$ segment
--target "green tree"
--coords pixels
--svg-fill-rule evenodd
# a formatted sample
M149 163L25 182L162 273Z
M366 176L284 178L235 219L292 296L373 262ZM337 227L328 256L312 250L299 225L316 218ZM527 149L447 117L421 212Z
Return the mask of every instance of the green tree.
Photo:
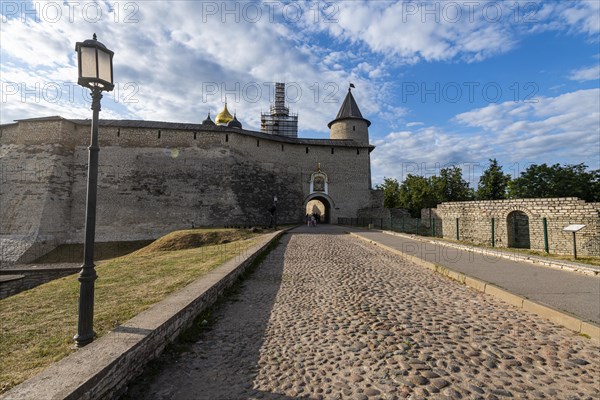
M490 166L485 170L480 178L476 194L477 200L488 200L505 199L506 197L508 185L511 179L510 175L506 174L502 171L502 167L498 164L496 159L490 159Z
M587 201L600 201L600 170L588 171L586 164L569 165L563 166L556 164L549 166L545 163L540 165L532 165L522 172L519 177L511 181L509 185L509 196L513 198L537 198L560 197L577 197Z
M384 182L381 184L376 186L376 189L383 190L384 194L384 208L398 208L400 203L399 194L400 189L400 185L396 178L384 178Z
M413 217L420 217L420 212L422 208L436 207L437 202L432 183L432 180L421 176L416 176L409 174L400 187L399 194L399 206L409 211Z
M472 200L474 196L473 190L469 186L468 182L463 179L461 168L456 166L454 167L441 169L439 176L431 176L431 182L437 202L438 203L453 201L457 201Z
M521 172L521 176L511 181L509 185L509 196L512 198L524 198L551 197L553 190L551 187L554 174L553 170L545 164L539 165L534 164L528 167L525 171Z

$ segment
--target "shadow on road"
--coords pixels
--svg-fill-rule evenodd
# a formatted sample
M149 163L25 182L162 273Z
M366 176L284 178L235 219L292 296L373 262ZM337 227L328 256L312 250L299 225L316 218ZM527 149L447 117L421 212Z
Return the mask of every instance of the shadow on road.
M260 354L273 307L283 278L284 253L292 235L285 234L279 243L250 275L230 290L206 316L207 320L198 322L206 324L205 328L195 333L186 333L185 341L189 346L174 345L168 348L157 360L153 361L141 377L131 384L127 392L120 399L194 399L227 400L257 398L273 400L297 400L310 398L309 396L295 397L254 389L254 383L259 366Z

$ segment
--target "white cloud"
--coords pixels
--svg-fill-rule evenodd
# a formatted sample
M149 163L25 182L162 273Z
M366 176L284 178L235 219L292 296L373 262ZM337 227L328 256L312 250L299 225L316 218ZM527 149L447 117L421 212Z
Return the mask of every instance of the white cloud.
M408 174L429 176L438 173L441 168L456 165L462 167L465 179L476 187L479 175L486 166L488 159L497 158L505 167L506 172L516 175L531 163L557 162L578 164L583 162L593 169L600 168L598 157L600 146L600 88L567 93L556 97L539 97L535 103L508 102L493 104L457 115L452 121L459 123L453 128L430 126L424 126L420 123L408 123L406 130L395 131L372 143L378 147L372 152L373 182L380 183L384 177L395 177L402 181Z
M584 33L596 39L593 40L598 41L598 37L597 35L600 31L600 3L596 0L581 0L579 1L571 1L561 5L560 18L572 29L579 33Z
M588 89L564 94L554 97L537 97L534 102L525 103L507 102L499 104L491 104L485 107L460 114L455 117L455 121L465 126L480 129L491 137L490 143L502 153L497 155L513 161L566 159L574 163L584 162L594 168L598 167L598 152L600 148L600 89Z
M75 42L89 38L96 31L99 40L115 52L114 64L119 103L103 102L102 118L109 118L109 110L126 118L195 122L203 120L210 109L214 114L222 109L222 100L227 93L231 111L236 110L245 127L256 129L260 126L260 112L268 109L273 81L288 82L290 108L300 115L300 129L327 132L327 123L336 115L348 81L353 81L357 86L363 112L376 114L379 105L376 99L380 92L365 74L378 72L376 66L358 75L343 66L335 67L333 61L351 61L358 65L362 60L348 51L335 53L301 41L293 29L283 23L270 21L267 13L256 22L225 14L222 9L213 15L206 12L205 4L198 2L179 2L175 8L170 2L150 2L136 3L137 9L125 11L123 3L114 3L120 10L110 10L108 3L92 3L102 8L103 23L93 23L80 15L87 2L74 7L74 18L70 18L66 8L63 18L51 23L45 20L43 13L24 22L19 18L8 19L0 28L2 67L2 82L12 92L14 84L27 90L52 84L62 85L76 80ZM22 118L38 117L41 109L71 115L82 102L64 100L41 107L23 100L20 92L2 97L2 123ZM331 57L324 60L322 55L329 52ZM213 3L218 7L227 7L224 3ZM257 97L257 87L262 92ZM236 3L239 7L247 3Z
M76 81L74 43L97 33L99 39L115 52L115 77L122 89L117 97L138 101L118 104L111 110L138 118L186 121L201 121L209 109L216 113L221 107L222 89L238 91L238 98L232 93L229 98L245 126L258 129L260 112L268 108L269 87L263 84L279 80L300 84L302 95L289 106L300 115L301 129L325 132L327 124L336 113L349 80L357 85L361 107L366 114L377 115L385 121L395 121L407 111L388 102L389 95L381 81L392 76L390 70L398 65L387 58L399 58L405 63L459 59L477 61L510 50L517 43L509 5L497 2L480 2L473 9L460 2L360 2L335 2L335 7L325 10L319 2L320 14L315 14L315 2L297 2L304 11L302 24L305 29L298 31L298 25L283 18L281 5L277 8L275 21L271 21L266 7L261 6L263 17L256 21L224 13L225 2L204 3L187 1L178 3L174 8L170 2L98 3L85 2L64 4L61 17L54 20L46 3L36 3L40 13L38 17L10 18L0 24L2 83L29 82L30 78L16 81L10 69L29 71L41 85ZM545 11L543 18L559 18L582 31L592 32L593 21L584 16L598 8L591 2L579 2ZM25 104L13 104L3 108L2 122L33 115ZM205 97L202 89L213 83L218 86L218 95ZM244 89L262 87L263 96L255 100ZM315 39L314 34L330 33L327 45ZM492 13L500 6L504 17L496 22ZM102 20L93 23L95 9L101 9ZM215 15L207 12L208 5L218 7ZM242 8L250 3L237 2L234 6ZM453 20L456 9L462 13L459 19ZM587 77L583 71L578 76Z
M549 30L558 31L566 31L571 34L575 35L586 34L588 41L597 42L599 38L598 34L600 31L600 3L596 0L581 0L546 2L542 2L538 0L535 2L528 1L522 3L523 16L532 22L528 24L530 32L540 32Z
M594 80L600 80L600 64L588 67L585 67L572 71L568 78L571 80L582 82Z
M489 139L486 134L467 135L463 132L448 132L439 127L427 126L413 130L393 132L382 139L374 141L376 148L372 153L373 181L377 183L382 182L384 177L394 177L402 181L408 174L428 176L438 174L441 168L457 165L461 166L478 164L493 155L493 149L489 143Z
M554 30L586 35L590 41L598 41L600 29L600 0L583 0L556 2L545 2L541 0L522 0L508 1L486 0L474 2L436 1L363 1L335 2L336 6L333 20L329 20L323 12L317 22L313 13L307 13L302 21L302 28L309 32L326 32L336 41L346 41L352 44L360 44L379 55L407 64L414 64L420 61L439 61L460 60L470 62L477 62L509 51L516 47L522 34Z
M336 23L328 23L324 21L317 23L312 19L304 19L304 27L309 30L327 32L338 40L345 40L354 43L364 43L372 52L398 58L405 63L414 63L420 60L433 61L450 60L458 57L468 61L478 61L509 50L517 43L511 30L509 16L511 12L507 5L500 2L442 2L385 2L347 1L337 3Z
M50 34L53 30L52 25L43 23L37 23L31 20L27 20L24 24L20 19L10 19L12 20L2 21L0 32L3 37L2 44L2 52L9 54L15 59L32 66L39 67L43 66L50 67L67 64L70 60L74 46L66 36L58 34ZM69 52L64 50L69 48Z

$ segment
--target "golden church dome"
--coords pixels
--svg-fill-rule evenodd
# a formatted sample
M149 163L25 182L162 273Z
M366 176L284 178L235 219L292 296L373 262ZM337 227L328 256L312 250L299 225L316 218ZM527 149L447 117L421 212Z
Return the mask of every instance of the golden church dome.
M223 111L222 111L216 116L215 120L216 124L223 125L227 125L232 119L233 121L233 117L229 112L227 108L227 104L225 101L225 105Z

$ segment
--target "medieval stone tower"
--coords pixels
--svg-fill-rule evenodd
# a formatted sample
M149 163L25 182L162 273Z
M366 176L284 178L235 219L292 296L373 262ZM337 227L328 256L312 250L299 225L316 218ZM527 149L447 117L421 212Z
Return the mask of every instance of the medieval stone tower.
M369 145L369 136L368 129L371 124L371 122L363 117L353 96L351 90L352 86L351 86L335 119L328 124L330 131L330 139L346 139L353 140L358 143Z

